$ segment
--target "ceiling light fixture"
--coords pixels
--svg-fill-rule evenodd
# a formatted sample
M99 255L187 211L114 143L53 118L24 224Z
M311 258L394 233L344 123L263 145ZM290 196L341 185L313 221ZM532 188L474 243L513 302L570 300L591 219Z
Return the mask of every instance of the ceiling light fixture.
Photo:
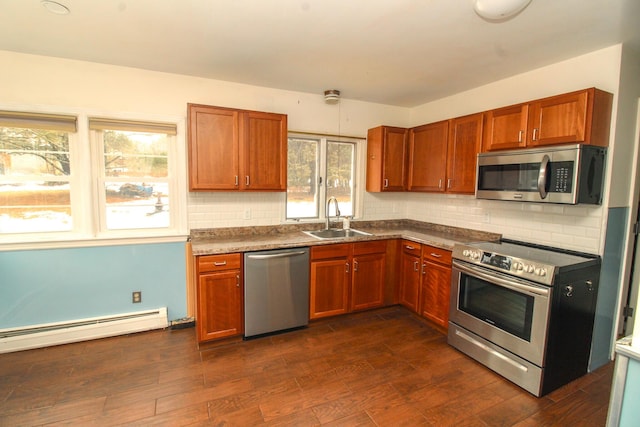
M333 89L335 90L326 90L324 91L325 103L330 104L335 104L339 102L340 100L340 92L341 91Z
M55 1L49 0L41 0L41 3L49 12L60 15L66 15L70 13L70 9L66 6L62 4Z
M505 20L514 16L523 10L532 0L474 0L474 9L477 14L483 18L492 21L500 21Z

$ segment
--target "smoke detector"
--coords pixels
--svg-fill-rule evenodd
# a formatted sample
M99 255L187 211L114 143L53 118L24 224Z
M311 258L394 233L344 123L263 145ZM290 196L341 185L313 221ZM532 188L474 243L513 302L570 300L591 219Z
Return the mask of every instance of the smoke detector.
M325 103L330 104L335 104L339 102L340 98L340 92L341 91L333 89L335 90L326 90L324 91Z

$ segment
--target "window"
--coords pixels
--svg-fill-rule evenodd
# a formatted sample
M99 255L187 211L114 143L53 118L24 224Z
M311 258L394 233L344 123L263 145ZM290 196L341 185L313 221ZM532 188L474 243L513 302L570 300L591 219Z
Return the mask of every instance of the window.
M101 160L98 169L98 186L101 190L98 196L102 231L132 229L169 228L171 224L171 176L169 170L169 149L173 142L176 131L174 124L163 126L158 124L90 118L89 126L94 132L94 136Z
M73 230L73 211L71 205L71 174L70 139L76 131L76 116L64 116L0 111L0 234L51 232L64 232Z
M177 124L47 114L0 111L0 238L7 243L17 243L114 238L166 237L186 234L186 212L184 154L178 149Z
M334 196L338 201L341 216L355 216L356 212L356 163L358 148L358 141L354 139L337 138L314 136L304 136L290 135L288 142L288 178L286 212L286 219L301 220L324 219L326 215L325 207L327 199ZM331 216L336 215L332 204L329 212Z

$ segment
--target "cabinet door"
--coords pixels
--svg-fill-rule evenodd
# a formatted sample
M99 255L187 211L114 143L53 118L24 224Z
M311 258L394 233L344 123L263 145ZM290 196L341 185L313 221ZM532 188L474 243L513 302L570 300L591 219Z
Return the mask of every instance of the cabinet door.
M529 132L530 146L540 146L564 143L585 142L586 136L588 91L580 91L552 97L531 103L529 123L530 128Z
M409 145L409 175L407 188L411 191L430 191L432 192L445 191L445 182L448 130L449 124L448 120L417 127L410 130Z
M350 266L348 262L348 258L339 258L335 259L312 261L310 268L310 318L313 319L347 313L349 308L348 302L350 277Z
M249 111L242 113L240 142L242 141L240 157L243 167L243 175L240 180L240 188L246 190L285 191L287 184L287 116L280 114L256 112Z
M438 325L444 328L448 327L449 302L451 282L451 267L439 264L428 262L423 263L422 289L420 306L421 308L421 315Z
M193 104L188 104L189 190L238 190L239 172L239 143L238 112L234 110Z
M404 252L401 254L401 278L399 303L415 312L419 311L418 303L419 303L420 280L421 276L421 264L420 257Z
M361 255L353 258L352 292L351 299L351 310L359 310L384 306L385 261L386 256L384 252L375 254Z
M527 125L529 108L528 104L520 104L489 111L484 114L484 136L482 146L482 151L487 151L522 148L527 145Z
M452 119L450 123L447 154L447 192L469 194L475 193L476 167L477 155L481 148L482 138L483 113Z
M197 322L198 342L243 334L243 308L240 270L230 270L221 272L199 275L198 292L198 315Z
M379 127L368 130L367 143L367 169L366 190L370 192L393 191L404 191L406 186L406 154L407 130L403 128L384 126Z

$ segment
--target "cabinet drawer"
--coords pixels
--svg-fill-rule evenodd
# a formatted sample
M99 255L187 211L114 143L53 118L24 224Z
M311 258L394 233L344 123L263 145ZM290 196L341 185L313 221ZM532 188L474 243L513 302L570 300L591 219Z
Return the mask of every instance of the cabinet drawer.
M331 245L311 246L311 260L319 259L323 259L342 258L350 256L350 244L329 244Z
M421 244L417 243L407 240L402 240L402 249L403 253L412 255L418 257L422 256L421 255L421 251L422 247Z
M380 253L386 253L387 241L385 240L379 240L377 241L373 241L354 243L353 246L353 252L354 256L357 255L369 254Z
M424 260L449 265L451 264L451 257L452 253L448 250L425 245L423 248L422 255Z
M241 269L241 253L236 253L234 254L211 255L203 256L198 256L198 273L221 271L233 269Z

